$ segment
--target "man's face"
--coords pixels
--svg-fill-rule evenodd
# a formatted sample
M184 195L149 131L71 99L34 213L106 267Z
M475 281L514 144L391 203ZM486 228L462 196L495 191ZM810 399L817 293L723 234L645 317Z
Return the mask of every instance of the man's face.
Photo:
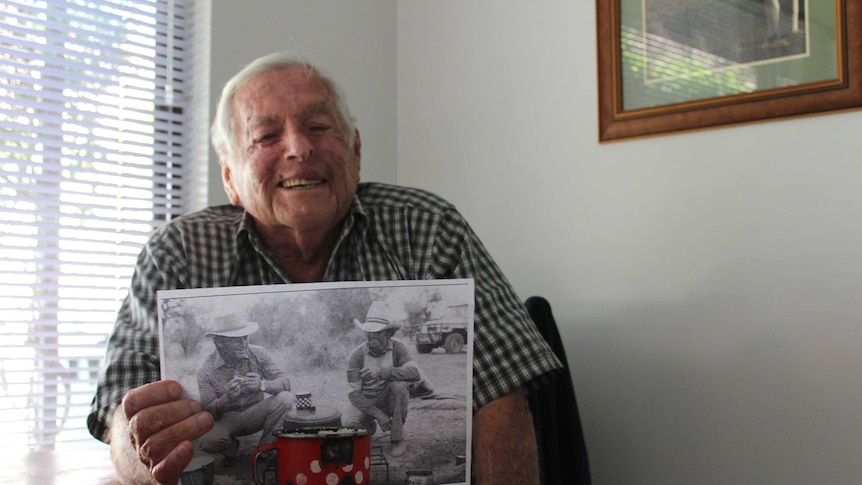
M233 102L238 150L232 160L222 166L223 181L231 203L245 208L254 218L261 232L277 232L286 229L297 231L328 231L336 227L347 212L354 197L359 180L361 143L356 131L353 144L338 116L326 86L315 76L310 76L301 68L289 68L266 73L248 82L236 93Z
M213 336L214 343L218 352L225 361L230 364L235 364L244 359L248 358L247 349L248 351L248 337L235 337Z
M385 351L387 344L389 340L389 334L384 331L380 331L382 332L367 333L367 339L369 351L374 354L381 354Z

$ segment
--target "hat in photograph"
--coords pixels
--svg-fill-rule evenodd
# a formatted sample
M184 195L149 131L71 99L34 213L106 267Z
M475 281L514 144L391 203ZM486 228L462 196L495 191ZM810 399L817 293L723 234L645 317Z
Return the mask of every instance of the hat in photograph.
M374 301L370 306L364 322L354 319L354 324L363 331L369 333L376 333L384 330L391 329L396 330L401 328L401 324L392 322L394 313L388 304L382 301Z
M214 319L209 326L208 331L205 335L205 337L221 336L226 337L240 337L247 336L256 332L259 328L258 324L254 322L244 320L234 316L222 316Z

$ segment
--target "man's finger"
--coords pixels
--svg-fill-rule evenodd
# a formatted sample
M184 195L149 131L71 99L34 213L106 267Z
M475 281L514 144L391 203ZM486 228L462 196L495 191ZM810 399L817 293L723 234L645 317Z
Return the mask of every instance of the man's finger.
M143 409L160 404L175 401L181 397L183 389L179 382L172 380L165 380L161 381L156 381L131 390L127 393L122 402L123 410L127 418L131 419L138 412Z
M199 402L192 400L182 400L156 405L140 411L129 419L129 426L130 434L141 442L147 439L151 436L165 429L175 425L200 412L201 407ZM181 439L191 439L186 436Z
M214 422L212 416L206 412L199 412L177 421L172 421L168 426L153 428L155 430L150 434L143 433L137 434L130 421L130 430L132 435L138 437L138 452L142 461L152 470L158 464L168 459L178 446L184 442L192 440L204 434L212 428ZM150 410L139 413L144 418ZM173 403L165 406L176 406Z
M185 468L194 456L195 452L194 445L188 441L184 441L179 444L165 456L164 460L151 467L150 471L153 477L158 483L171 484L176 484Z

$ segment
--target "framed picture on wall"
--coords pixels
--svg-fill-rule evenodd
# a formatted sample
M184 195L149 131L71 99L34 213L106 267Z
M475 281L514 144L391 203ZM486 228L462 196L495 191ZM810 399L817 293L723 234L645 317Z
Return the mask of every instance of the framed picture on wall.
M862 1L851 0L597 0L599 107L599 141L603 142L749 122L862 108Z

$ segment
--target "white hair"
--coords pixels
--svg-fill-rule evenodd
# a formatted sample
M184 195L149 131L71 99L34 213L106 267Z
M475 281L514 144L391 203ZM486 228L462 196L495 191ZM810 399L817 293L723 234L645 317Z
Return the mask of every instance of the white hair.
M342 90L338 84L307 59L299 55L287 52L277 52L256 59L237 73L225 84L218 102L214 119L210 130L211 142L219 158L220 163L225 163L233 157L236 152L237 137L233 109L233 101L236 94L245 84L259 76L274 71L291 68L302 68L308 76L315 76L323 83L330 93L336 112L348 138L349 145L353 144L355 133L355 121L348 108Z

